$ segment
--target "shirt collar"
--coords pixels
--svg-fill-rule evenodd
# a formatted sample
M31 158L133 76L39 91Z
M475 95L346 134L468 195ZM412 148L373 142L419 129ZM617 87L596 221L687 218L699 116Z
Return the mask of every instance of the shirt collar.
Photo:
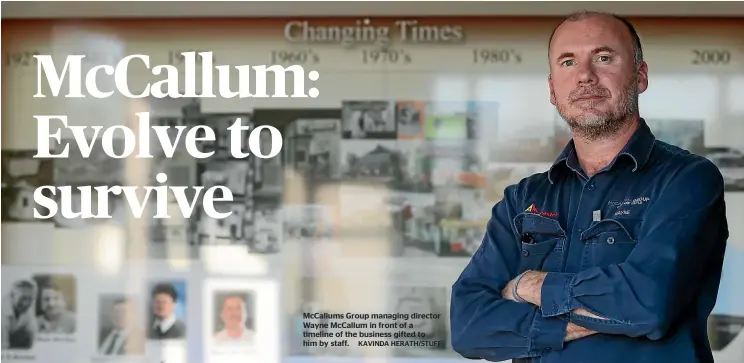
M170 329L176 322L176 318L175 315L172 315L167 318L162 320L157 320L155 323L155 328L159 328L162 333L164 333Z
M619 157L623 156L627 156L633 161L634 165L632 172L639 170L646 164L649 158L655 142L655 137L648 126L644 119L640 117L638 127L628 142L624 147L605 169L607 170L611 169ZM581 170L575 153L574 140L571 139L550 168L548 172L548 179L552 185L555 181L555 177L556 169L560 169L561 166L565 166L577 172Z

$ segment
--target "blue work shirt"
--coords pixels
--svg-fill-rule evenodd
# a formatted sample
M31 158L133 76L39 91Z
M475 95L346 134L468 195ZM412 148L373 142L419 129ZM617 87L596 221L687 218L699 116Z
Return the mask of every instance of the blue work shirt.
M450 317L453 349L466 358L499 361L508 360L548 363L668 362L673 363L714 362L707 334L707 319L715 304L719 285L728 230L725 212L723 178L716 166L705 158L656 139L643 119L624 148L609 165L590 177L583 172L571 141L548 171L528 177L505 189L503 199L494 206L483 242L453 286ZM501 292L508 282L527 269L547 272L541 291L541 307L502 298ZM599 332L593 335L563 343L568 322ZM605 319L591 318L573 313L578 307ZM524 233L531 235L531 241L522 242Z

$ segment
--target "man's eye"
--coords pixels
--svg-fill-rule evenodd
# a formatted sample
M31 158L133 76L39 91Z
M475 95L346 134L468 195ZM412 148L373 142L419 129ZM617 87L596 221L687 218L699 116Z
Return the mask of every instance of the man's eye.
M610 61L610 56L604 55L602 55L598 57L598 60L601 62L606 62Z
M570 66L574 64L574 60L566 60L562 62L562 65L565 66Z

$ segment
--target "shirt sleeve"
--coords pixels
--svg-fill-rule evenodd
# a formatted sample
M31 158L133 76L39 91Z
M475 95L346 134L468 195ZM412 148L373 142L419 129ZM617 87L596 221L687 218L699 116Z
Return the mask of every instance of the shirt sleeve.
M450 314L453 349L465 358L497 361L518 358L539 356L551 351L562 349L567 325L567 317L545 317L541 315L538 308L530 304L516 302L502 298L501 291L517 274L520 255L518 235L511 222L516 214L515 210L517 185L505 188L504 199L493 207L492 216L487 225L487 230L481 245L453 286Z
M598 319L570 313L570 322L602 333L661 339L682 310L688 307L692 298L702 293L715 295L716 291L702 291L702 286L712 278L719 280L728 232L723 194L723 179L717 167L706 159L701 157L673 174L667 185L647 211L637 245L624 262L602 267L594 267L575 273L547 273L541 291L541 312L544 317L562 315L580 307L605 319Z

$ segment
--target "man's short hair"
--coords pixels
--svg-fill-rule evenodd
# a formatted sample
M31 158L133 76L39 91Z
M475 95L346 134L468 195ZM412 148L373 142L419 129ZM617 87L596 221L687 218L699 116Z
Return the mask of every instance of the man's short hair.
M39 289L41 291L48 289L60 292L62 292L62 290L60 286L55 282L51 279L48 280L40 284Z
M164 294L168 295L172 298L174 302L177 301L178 295L177 291L173 285L168 283L161 283L163 284L158 284L153 288L152 293L152 297L154 297L159 294Z
M225 295L224 295L222 299L222 305L223 307L227 300L232 299L238 299L244 306L246 303L246 298L245 294L237 293L230 293Z
M14 285L15 288L26 289L35 289L36 287L36 285L32 282L28 280L22 280L15 282Z
M611 13L592 11L581 11L579 12L571 13L553 29L549 39L549 50L553 37L559 26L566 22L571 22L578 21L594 17L609 17L617 20L623 23L629 32L633 41L634 61L636 68L640 67L644 60L642 47L639 35L632 24L627 19Z

